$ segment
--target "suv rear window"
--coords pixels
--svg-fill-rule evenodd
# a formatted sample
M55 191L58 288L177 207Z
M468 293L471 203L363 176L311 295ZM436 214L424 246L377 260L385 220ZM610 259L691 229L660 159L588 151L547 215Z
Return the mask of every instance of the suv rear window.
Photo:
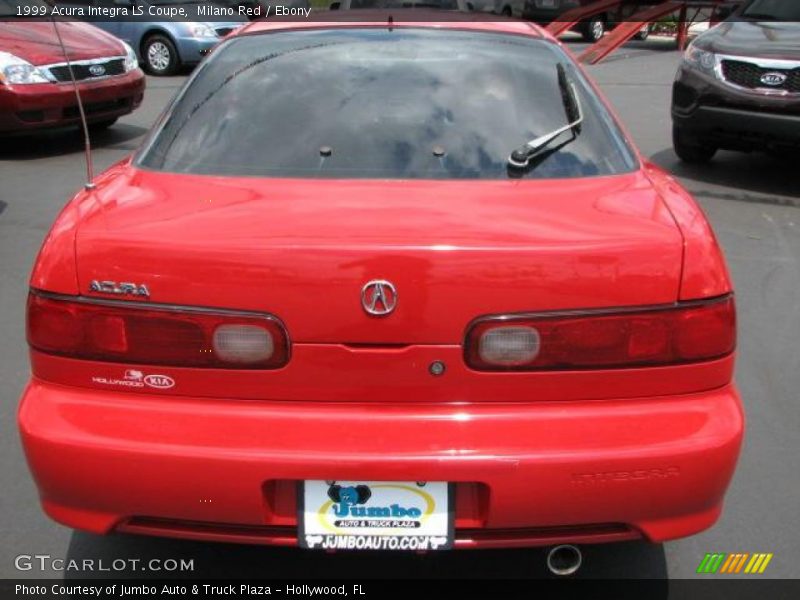
M567 178L609 175L632 171L637 163L609 114L557 44L516 35L418 28L353 28L249 34L229 40L217 48L179 95L138 160L141 167L179 173L274 177L432 179L503 179L511 177ZM526 142L567 124L557 76L557 64L563 62L575 83L586 120L576 138L564 133L532 162L533 166L521 173L508 167L508 155Z

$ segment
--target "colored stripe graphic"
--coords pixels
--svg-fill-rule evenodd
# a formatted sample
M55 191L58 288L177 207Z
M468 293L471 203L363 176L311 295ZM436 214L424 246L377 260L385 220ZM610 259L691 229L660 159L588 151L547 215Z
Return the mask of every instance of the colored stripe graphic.
M696 572L706 574L737 574L741 573L750 574L763 574L774 555L772 553L733 553L729 554L725 553L706 553Z
M715 553L711 554L707 553L697 570L697 573L716 573L726 556L726 553Z
M727 573L731 572L730 569L733 565L737 563L740 557L740 554L729 554L727 559L724 563L719 573Z
M742 569L745 563L749 556L749 554L748 553L744 553L738 563L735 570L735 573L739 573Z
M743 563L749 555L741 553L734 553L736 554L731 554L721 570L720 569L720 573L729 573L727 574L735 573L736 571Z
M744 571L746 573L751 573L755 569L756 569L759 564L763 559L761 554L754 554Z
M705 573L707 565L710 559L711 555L707 553L703 559L698 567L696 572L699 573Z
M766 569L767 566L771 560L773 556L773 553L768 553L765 558L761 565L761 569L760 567L759 573L763 573Z
M755 554L743 572L747 573L759 574L764 572L767 566L773 557L773 553L760 553L759 554Z

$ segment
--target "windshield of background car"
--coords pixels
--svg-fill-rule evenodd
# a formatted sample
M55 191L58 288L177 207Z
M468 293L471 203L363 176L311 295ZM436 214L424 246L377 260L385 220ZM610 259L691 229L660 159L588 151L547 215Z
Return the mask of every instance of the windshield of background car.
M509 177L568 178L610 175L633 171L638 162L600 101L557 44L524 36L413 28L378 29L373 27L282 32L235 37L217 48L181 93L137 161L144 168L179 173L279 177L429 179L504 179ZM508 154L530 140L566 125L567 119L557 76L557 63L564 63L576 86L586 119L577 138L566 132L531 160L532 167L521 173L508 168Z
M742 12L742 17L762 20L800 21L800 3L795 0L753 0Z

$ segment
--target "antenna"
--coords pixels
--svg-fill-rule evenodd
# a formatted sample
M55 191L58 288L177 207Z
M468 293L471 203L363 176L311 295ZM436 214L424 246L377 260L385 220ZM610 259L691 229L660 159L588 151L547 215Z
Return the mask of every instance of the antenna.
M86 181L83 187L87 190L94 189L93 177L93 168L89 130L84 108L77 81L75 77L71 62L58 27L57 21L51 9L50 15L59 44L66 63L75 94L79 111L84 137L84 149L86 168ZM54 0L46 0L51 7L54 7Z

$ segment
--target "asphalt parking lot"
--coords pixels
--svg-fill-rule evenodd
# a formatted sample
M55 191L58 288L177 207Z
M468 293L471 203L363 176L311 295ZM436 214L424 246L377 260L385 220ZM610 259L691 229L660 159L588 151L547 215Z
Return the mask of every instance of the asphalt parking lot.
M695 537L658 546L640 543L587 548L583 576L691 578L705 552L774 552L766 577L788 578L800 575L800 522L797 518L800 494L797 459L800 454L800 351L800 175L796 156L783 158L721 152L709 167L689 167L681 164L671 149L669 107L671 84L680 56L657 40L631 44L601 65L590 68L646 157L675 173L703 205L724 248L736 286L740 325L737 378L746 407L748 426L744 450L722 519L713 529ZM0 578L62 576L60 572L15 569L14 557L21 554L46 554L56 558L97 559L193 558L196 577L248 576L253 577L365 576L530 577L547 575L541 550L465 552L423 556L310 554L297 550L209 544L125 536L100 537L68 530L52 522L42 514L21 450L15 423L17 400L29 373L24 333L24 310L29 272L39 246L58 211L83 182L84 168L81 137L63 133L0 141L0 375L0 479L2 487ZM185 77L150 79L143 107L95 139L94 163L98 172L133 151L157 116L182 83ZM148 576L134 571L130 576Z

